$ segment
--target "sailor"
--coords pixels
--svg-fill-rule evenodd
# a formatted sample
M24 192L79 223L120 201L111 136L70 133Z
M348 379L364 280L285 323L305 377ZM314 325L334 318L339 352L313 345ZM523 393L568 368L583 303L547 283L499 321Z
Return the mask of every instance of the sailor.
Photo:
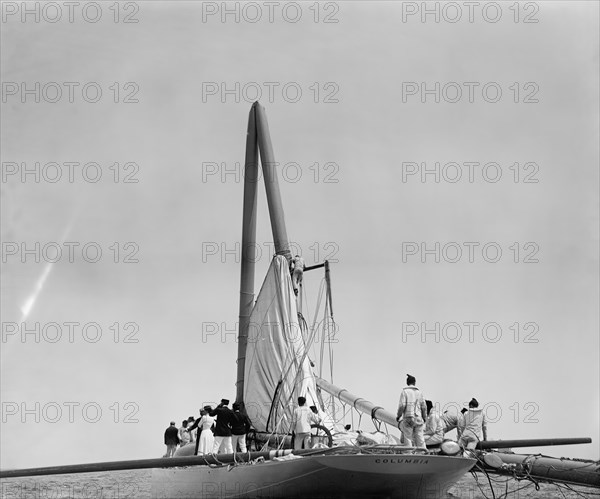
M232 442L232 436L231 427L235 417L233 411L228 407L229 401L228 399L222 399L220 404L213 410L209 412L209 416L216 417L214 436L213 454L226 453L233 453Z
M241 412L241 405L237 402L233 404L234 420L232 424L232 443L233 451L236 452L238 444L241 452L247 452L246 443L246 435L251 427L251 422L246 414Z
M292 282L295 294L298 295L298 287L302 284L303 276L303 272L305 268L305 263L302 257L295 255L291 262Z
M464 430L465 424L465 414L468 410L469 409L463 407L460 414L458 415L457 422L456 431L457 429L457 441L459 440Z
M458 442L461 448L474 449L483 435L483 441L487 440L487 430L485 417L482 409L479 409L479 402L473 397L469 403L469 409L463 414L463 420L459 423L462 428L462 432Z
M200 435L202 431L202 426L201 422L202 416L207 413L203 409L199 409L200 417L194 420L194 419L191 415L188 419L189 422L191 420L191 424L189 423L186 429L189 433L191 437L191 442L195 442L195 448L194 455L198 455L198 451L200 442ZM211 443L210 449L212 452L212 447L213 443Z
M179 442L178 431L175 421L171 421L169 426L166 430L164 436L164 442L167 447L167 453L162 457L173 457L177 446Z
M424 398L419 389L415 386L416 382L416 378L408 373L407 378L407 386L402 390L399 403L396 420L399 421L399 428L403 434L405 445L414 446L426 449L424 438L424 425L427 418L427 410Z
M189 416L191 417L188 417L188 429L190 437L190 442L193 443L196 441L197 430L196 429L192 430L190 430L191 424L192 426L195 422L195 418L193 416Z
M188 443L190 443L190 434L187 429L188 424L188 420L183 420L182 422L182 426L180 427L178 431L178 435L180 442L180 447L184 446Z
M440 444L444 439L444 424L441 417L433 407L432 401L426 400L427 413L428 413L424 431L425 441L425 446L430 446Z
M459 427L463 414L467 411L466 407L461 410L461 414L455 414L445 410L441 417L442 421L444 425L444 434L448 433L456 428L457 431L457 437L456 439L460 438L460 434L463 429Z
M294 411L291 426L292 430L295 434L294 443L294 449L297 450L304 448L306 449L310 448L310 440L311 424L318 424L320 419L310 408L306 406L306 398L301 395L298 399L298 406Z

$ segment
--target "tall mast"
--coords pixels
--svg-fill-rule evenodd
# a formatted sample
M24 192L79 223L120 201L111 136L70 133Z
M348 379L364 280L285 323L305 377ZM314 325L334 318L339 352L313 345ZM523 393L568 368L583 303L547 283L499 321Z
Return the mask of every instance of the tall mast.
M236 387L236 401L243 402L243 385L248 334L250 316L254 300L254 284L256 253L256 222L257 200L258 166L258 156L256 126L255 102L249 113L244 174L244 190L242 236L241 263L240 293L237 370Z
M258 167L258 150L260 154L272 231L276 254L285 256L289 263L291 258L277 176L276 165L264 108L256 101L250 111L248 123L245 164L242 240L238 348L236 391L236 402L243 402L245 362L250 317L254 300L254 279L256 256L256 224Z

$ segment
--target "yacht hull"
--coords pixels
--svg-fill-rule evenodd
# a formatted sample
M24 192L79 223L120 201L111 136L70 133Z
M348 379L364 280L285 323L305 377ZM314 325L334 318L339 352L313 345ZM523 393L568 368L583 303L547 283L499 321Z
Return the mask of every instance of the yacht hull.
M429 455L354 454L350 455L320 455L280 461L266 461L255 464L246 463L229 466L212 467L204 465L181 468L153 469L153 497L157 499L194 498L202 499L243 497L248 498L371 498L436 499L445 497L450 487L473 466L475 460L466 458Z

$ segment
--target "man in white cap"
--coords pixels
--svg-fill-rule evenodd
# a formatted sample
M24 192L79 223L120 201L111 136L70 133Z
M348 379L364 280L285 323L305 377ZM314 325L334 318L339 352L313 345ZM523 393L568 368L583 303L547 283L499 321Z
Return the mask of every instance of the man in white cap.
M424 438L424 425L427 418L427 410L425 401L423 396L419 389L415 386L416 382L416 378L408 373L407 378L407 386L403 389L401 394L396 418L399 423L399 428L403 435L405 444L411 446L426 449Z
M478 408L479 402L473 397L469 403L469 409L464 413L463 418L460 424L462 428L462 432L458 442L461 448L474 449L483 435L483 441L487 440L487 429L485 417L483 413L483 410Z

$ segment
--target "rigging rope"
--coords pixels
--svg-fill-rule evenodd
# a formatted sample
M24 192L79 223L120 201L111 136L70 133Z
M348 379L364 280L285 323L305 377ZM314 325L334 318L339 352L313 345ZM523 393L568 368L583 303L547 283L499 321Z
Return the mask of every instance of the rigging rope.
M379 432L381 428L381 421L377 419L375 414L377 410L382 409L384 408L380 406L376 406L372 408L371 412L371 416L372 422L377 432Z
M282 427L285 421L290 418L290 411L295 402L294 395L298 387L302 385L306 373L302 370L307 359L310 363L310 367L315 367L308 354L319 341L315 337L321 332L319 359L319 375L323 374L325 355L325 343L328 342L328 350L330 378L333 382L333 346L335 334L337 327L331 315L330 298L330 290L324 277L320 283L318 296L315 306L315 313L312 319L312 327L310 328L300 309L302 299L298 304L298 323L300 331L301 348L297 343L295 348L287 349L286 358L282 360L282 370L279 382L273 395L266 428L272 437L276 432L287 433L292 429ZM315 386L314 403L325 409L319 389ZM323 300L326 300L323 309L323 318L319 329L317 323ZM308 305L309 300L303 286L300 287L301 296ZM280 299L287 299L281 295L283 290L278 286L277 293ZM284 327L284 333L294 333L289 326Z

